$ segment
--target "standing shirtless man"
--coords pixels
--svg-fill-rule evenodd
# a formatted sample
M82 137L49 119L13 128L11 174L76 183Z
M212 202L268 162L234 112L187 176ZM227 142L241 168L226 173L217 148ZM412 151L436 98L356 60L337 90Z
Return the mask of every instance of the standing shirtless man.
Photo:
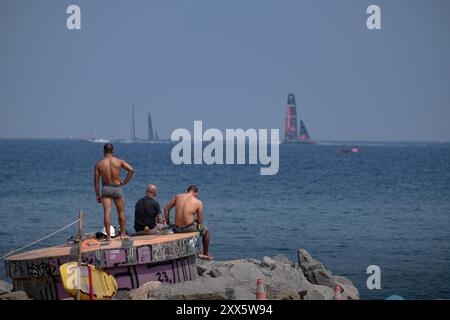
M125 161L113 156L113 145L109 143L104 145L104 158L95 164L94 175L94 186L97 202L103 204L104 212L104 224L107 235L107 241L111 241L110 230L111 220L110 216L112 207L112 201L113 199L117 211L120 228L120 238L123 239L129 238L126 234L125 204L122 186L127 184L130 180L135 170ZM120 179L121 168L127 170L127 175L124 181ZM99 179L101 175L102 181L102 192L101 197L99 191Z
M198 231L202 237L203 247L203 253L198 254L198 258L205 260L213 260L213 257L209 256L208 252L210 239L210 233L208 228L203 225L203 202L197 199L198 193L198 187L194 185L188 186L188 188L186 193L179 194L172 198L166 206L164 212L165 222L170 225L170 211L175 205L175 217L174 232L177 233L193 232Z

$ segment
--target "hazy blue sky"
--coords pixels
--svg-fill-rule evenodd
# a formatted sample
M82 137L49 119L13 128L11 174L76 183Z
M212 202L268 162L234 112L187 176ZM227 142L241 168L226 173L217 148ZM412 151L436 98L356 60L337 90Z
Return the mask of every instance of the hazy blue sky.
M0 137L86 137L96 132L100 136L130 137L131 100L135 99L137 135L146 138L146 113L151 111L159 136L168 137L175 128L192 128L194 120L203 120L205 128L283 128L286 96L292 91L296 96L299 115L305 122L314 139L353 140L450 140L450 0L341 1L261 0L236 0L60 1L44 1L0 0ZM382 11L382 31L371 31L366 28L366 10L369 4L379 4ZM74 3L81 7L82 30L71 31L66 28L66 7Z

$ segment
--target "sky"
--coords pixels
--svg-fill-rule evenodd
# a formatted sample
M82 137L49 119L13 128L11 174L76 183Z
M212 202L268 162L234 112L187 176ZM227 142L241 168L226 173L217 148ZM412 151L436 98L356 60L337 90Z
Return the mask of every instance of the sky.
M131 129L131 103L135 103L137 137L147 138L147 113L151 112L155 127L160 137L168 138L175 128L185 128L193 132L193 120L203 120L203 128L280 128L283 134L284 117L288 92L296 93L298 118L303 119L313 140L390 141L450 141L450 0L397 0L393 1L335 0L156 0L138 1L128 0L64 1L0 0L0 138L80 138L94 135L115 138L129 138ZM81 30L69 30L66 26L66 9L71 3L81 7ZM369 30L366 26L367 8L371 3L381 7L381 30Z

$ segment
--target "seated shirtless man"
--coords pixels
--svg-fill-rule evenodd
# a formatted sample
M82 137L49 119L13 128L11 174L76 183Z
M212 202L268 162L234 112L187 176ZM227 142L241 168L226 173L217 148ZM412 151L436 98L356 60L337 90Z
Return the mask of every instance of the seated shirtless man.
M172 198L165 208L164 211L165 222L170 225L170 211L175 205L175 217L174 232L178 233L192 232L199 231L202 238L203 246L203 253L198 254L198 258L205 260L212 260L213 258L208 253L210 238L210 233L208 228L203 225L203 202L197 199L198 193L198 187L194 185L188 186L188 188L186 193L179 194Z
M112 207L112 201L113 199L117 211L120 228L120 238L123 239L129 238L126 234L125 205L124 196L122 186L127 184L130 180L135 170L125 161L113 156L113 145L109 143L104 145L104 158L95 164L94 175L94 186L97 202L103 204L104 212L104 224L107 235L107 241L111 241L110 230L110 226L111 222L110 215ZM128 172L125 180L120 180L120 173L122 168ZM102 192L101 197L99 191L99 178L102 177Z

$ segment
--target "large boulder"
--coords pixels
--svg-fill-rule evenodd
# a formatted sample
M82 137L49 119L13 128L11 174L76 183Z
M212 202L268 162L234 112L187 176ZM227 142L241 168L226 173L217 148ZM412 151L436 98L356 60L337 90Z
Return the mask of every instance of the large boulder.
M341 294L342 298L345 300L359 300L360 298L359 292L358 290L349 279L346 278L341 276L333 276L334 281L344 289L344 290Z
M15 291L13 292L5 293L1 295L0 296L0 300L31 300L24 291Z
M199 276L215 278L222 276L222 274L219 270L218 267L217 262L213 261L210 261L206 262L202 260L198 260L197 267L198 274Z
M343 277L334 276L319 262L315 260L304 250L300 248L298 264L292 262L286 256L280 255L273 258L265 257L261 260L251 259L243 259L227 261L208 261L198 260L197 267L199 276L196 280L173 284L162 284L158 282L149 282L140 287L125 294L124 298L136 300L145 299L167 299L190 300L215 299L238 300L252 300L256 298L256 280L261 278L264 282L264 286L267 299L288 300L333 300L335 284L339 284L344 290L342 294L342 299L359 299L359 293L350 280Z
M359 300L360 296L358 290L349 279L341 276L334 276L330 271L326 270L324 266L318 261L311 257L311 256L307 251L303 249L298 249L298 263L299 267L303 272L308 281L313 284L318 285L325 286L334 290L337 284L344 290L341 293L342 299L347 300ZM329 296L329 290L324 291L321 288L320 293L322 295ZM333 297L334 291L331 296Z
M265 256L262 258L261 265L263 267L265 267L271 270L275 269L276 267L277 262L273 259L269 257Z
M274 267L272 266L269 273L264 278L266 290L266 294L268 299L284 299L285 297L288 299L301 299L299 292L307 290L309 284L301 271L293 268L288 264L284 263L276 263ZM297 292L297 295L292 295L293 292Z
M311 257L311 256L307 251L303 249L298 249L298 262L299 266L306 278L310 283L320 285L324 285L333 288L336 286L336 283L331 272L325 269L323 265L318 261Z
M159 281L149 281L144 284L138 288L136 289L131 290L124 294L123 299L126 300L148 300L150 296L152 291L159 288L160 287L162 283Z
M278 254L272 259L278 263L283 263L291 265L293 267L295 267L295 263L294 263L288 259L285 255L281 254Z
M334 292L335 291L331 288L326 286L320 285L315 285L311 284L307 287L306 294L302 299L305 300L333 300Z
M163 285L156 289L149 292L150 296L148 297L160 300L234 300L249 299L253 294L249 293L243 288L237 288L235 281L229 277L224 278L200 278L193 281L188 281L170 285Z
M248 262L245 260L241 260L241 261L234 263L229 269L228 275L242 283L248 283L251 287L255 287L257 279L261 279L265 277L264 276L259 266L253 263Z

